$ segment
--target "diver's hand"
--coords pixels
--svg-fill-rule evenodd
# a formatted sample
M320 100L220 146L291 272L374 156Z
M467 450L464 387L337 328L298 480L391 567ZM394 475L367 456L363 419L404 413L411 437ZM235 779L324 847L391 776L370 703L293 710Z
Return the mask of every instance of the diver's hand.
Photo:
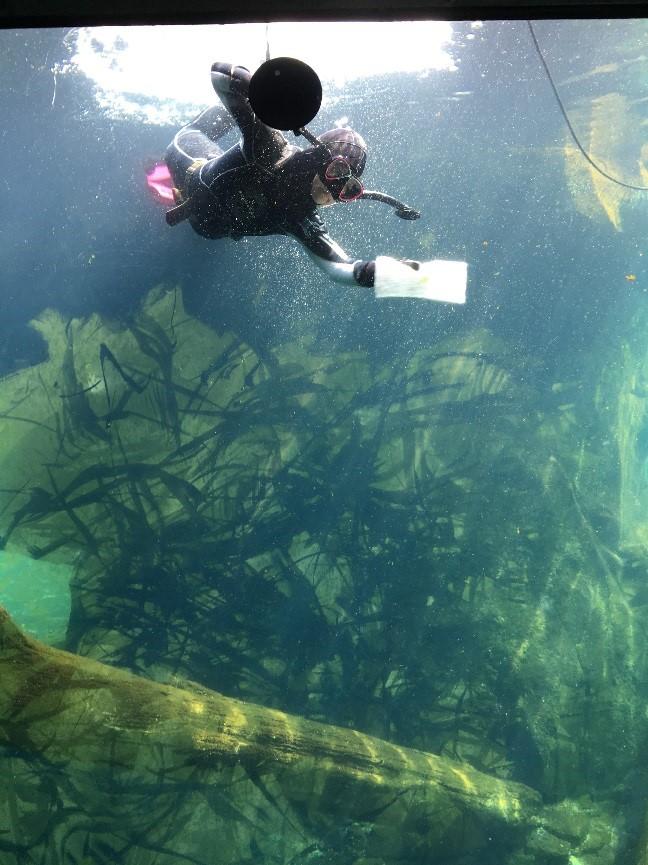
M356 261L354 265L354 278L357 284L366 287L374 287L376 263L373 259L372 261ZM420 268L421 264L418 260L404 259L388 259L383 256L383 260L387 261L398 262L417 272Z
M364 287L374 287L375 269L375 260L367 261L358 260L354 263L353 270L354 279L357 284Z
M212 64L211 71L211 77L212 85L217 94L224 93L235 93L247 98L251 74L247 68L218 61Z
M397 216L403 219L410 220L414 220L420 218L420 212L406 205L403 205L395 210Z

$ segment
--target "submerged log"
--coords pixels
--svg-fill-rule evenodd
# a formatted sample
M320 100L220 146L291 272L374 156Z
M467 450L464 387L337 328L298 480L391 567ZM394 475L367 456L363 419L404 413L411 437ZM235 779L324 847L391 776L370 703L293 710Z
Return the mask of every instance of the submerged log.
M0 743L24 752L36 753L53 765L134 770L143 777L158 770L163 752L165 768L176 776L199 770L212 773L235 765L272 782L273 791L306 814L313 825L342 813L346 819L371 823L374 845L384 859L422 851L479 849L495 831L518 836L530 829L541 808L540 795L523 785L490 777L464 764L393 744L352 730L319 723L226 697L198 686L189 690L156 683L86 658L49 647L23 634L0 606Z

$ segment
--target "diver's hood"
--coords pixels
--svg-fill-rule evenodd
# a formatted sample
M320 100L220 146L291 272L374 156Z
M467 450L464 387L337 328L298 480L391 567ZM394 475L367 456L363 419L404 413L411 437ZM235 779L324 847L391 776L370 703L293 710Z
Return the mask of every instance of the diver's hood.
M403 219L414 220L420 218L420 212L412 208L390 195L376 191L365 190L358 198L378 201L387 204L396 210L396 215ZM305 137L314 147L326 151L332 159L333 154L325 143L312 134L306 127L301 127L294 132Z

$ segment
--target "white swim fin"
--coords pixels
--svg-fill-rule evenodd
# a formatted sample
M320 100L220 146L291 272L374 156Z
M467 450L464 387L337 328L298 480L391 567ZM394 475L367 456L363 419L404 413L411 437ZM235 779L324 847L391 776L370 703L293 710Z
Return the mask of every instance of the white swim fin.
M436 260L421 262L418 271L392 257L378 256L375 261L374 289L376 298L399 297L408 297L428 299L442 302L463 304L466 300L467 274L467 262Z

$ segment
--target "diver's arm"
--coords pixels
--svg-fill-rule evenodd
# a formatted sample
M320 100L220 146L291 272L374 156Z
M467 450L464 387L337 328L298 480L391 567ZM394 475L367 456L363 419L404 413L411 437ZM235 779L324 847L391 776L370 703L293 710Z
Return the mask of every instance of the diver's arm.
M313 261L335 281L343 283L365 287L373 288L375 284L376 261L350 260L343 262L332 261L322 257L306 246L307 251ZM418 271L421 265L420 261L409 259L385 259L385 260L397 261L408 266L413 270ZM332 241L337 249L341 248Z
M290 232L304 247L312 261L333 280L342 284L373 287L374 261L353 260L328 233L319 216L315 214L290 227Z
M362 272L362 268L368 265L372 265L373 262L354 261L350 262L336 262L323 258L316 254L306 247L309 256L317 266L327 274L329 278L336 282L349 285L373 287L373 278L371 282L362 281L358 277Z
M214 62L211 69L211 79L214 90L238 126L242 136L242 151L246 161L250 163L254 162L270 170L286 152L289 143L279 130L271 129L259 120L252 109L248 99L248 93L251 73L244 67L221 62Z
M211 69L211 80L213 88L221 101L235 121L244 136L257 120L247 98L251 73L244 67L221 62L214 62Z

